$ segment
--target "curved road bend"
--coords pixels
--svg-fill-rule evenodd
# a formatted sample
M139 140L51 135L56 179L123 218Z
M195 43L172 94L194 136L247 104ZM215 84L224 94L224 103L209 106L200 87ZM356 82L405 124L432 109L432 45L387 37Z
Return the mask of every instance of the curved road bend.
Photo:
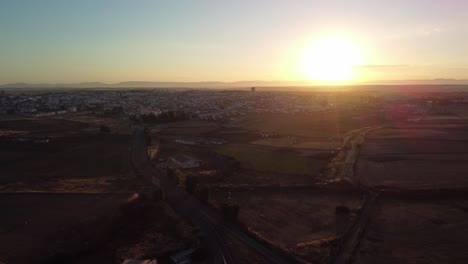
M179 188L170 180L156 169L148 165L146 155L146 149L144 141L143 129L137 127L134 132L135 138L133 147L135 162L145 177L152 182L159 181L160 186L164 191L166 201L178 214L191 220L201 231L213 257L213 263L238 263L234 253L230 246L230 241L236 240L260 254L270 263L281 264L291 263L292 262L276 251L264 245L244 232L239 228L224 222L220 215L213 209L205 205L195 198Z

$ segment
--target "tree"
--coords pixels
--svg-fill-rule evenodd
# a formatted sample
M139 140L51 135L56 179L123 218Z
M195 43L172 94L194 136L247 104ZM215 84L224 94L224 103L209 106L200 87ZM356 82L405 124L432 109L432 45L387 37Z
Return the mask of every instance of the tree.
M236 204L231 201L225 201L221 206L221 210L224 220L230 222L237 222L238 220L238 216L240 208L238 204Z
M186 178L185 183L186 191L190 193L194 193L198 184L198 178L197 178L193 175L188 175Z
M210 198L210 193L208 188L206 187L201 187L203 188L198 188L197 194L198 192L198 198L203 202L207 202Z
M335 222L336 234L339 236L343 235L345 232L349 222L350 210L347 206L341 205L340 206L336 206L335 211Z
M100 132L103 133L110 133L111 131L110 127L102 125L100 127Z
M158 188L157 189L153 191L153 200L155 201L159 201L164 199L164 193L162 189Z
M175 168L170 168L168 167L166 172L169 179L173 180L177 185L180 184L180 179L182 176L182 172L179 170Z
M144 132L145 142L147 146L150 146L152 142L151 133L151 129L149 127L145 126L144 128Z

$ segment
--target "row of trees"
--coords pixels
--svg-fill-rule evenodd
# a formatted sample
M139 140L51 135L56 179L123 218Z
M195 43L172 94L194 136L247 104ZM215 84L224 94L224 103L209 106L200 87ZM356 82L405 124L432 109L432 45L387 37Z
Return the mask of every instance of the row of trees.
M167 123L171 122L187 120L190 119L190 115L188 113L181 111L166 111L168 112L163 112L159 114L150 113L146 114L138 115L134 115L130 116L130 120L134 121L135 122L141 121L145 123Z

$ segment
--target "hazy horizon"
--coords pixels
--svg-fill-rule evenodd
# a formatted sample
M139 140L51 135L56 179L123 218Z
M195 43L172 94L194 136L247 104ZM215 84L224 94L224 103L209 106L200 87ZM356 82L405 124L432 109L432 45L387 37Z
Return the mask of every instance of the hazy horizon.
M91 87L139 87L140 84L143 87L170 87L166 85L174 85L174 87L188 87L193 86L194 88L205 87L244 87L248 86L269 87L296 86L306 87L321 86L365 86L408 85L468 85L468 79L453 79L437 78L439 79L403 80L380 80L360 82L325 82L309 80L287 80L283 81L273 80L251 80L229 81L196 81L192 82L176 81L125 81L112 83L108 82L87 82L87 81L72 83L29 83L25 82L5 83L0 83L0 87L7 88L22 87L26 88L31 87L43 88L52 87L84 87L82 88Z

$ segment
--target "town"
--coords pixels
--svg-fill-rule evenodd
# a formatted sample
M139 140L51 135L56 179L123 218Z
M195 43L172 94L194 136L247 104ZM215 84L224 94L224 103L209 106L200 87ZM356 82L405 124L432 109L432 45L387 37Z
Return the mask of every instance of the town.
M354 111L365 110L371 110L375 113L392 111L404 115L409 122L416 122L420 116L430 111L444 112L447 104L461 104L468 103L463 94L455 93L450 95L430 94L426 93L411 99L403 98L399 100L381 91L364 91L350 98L344 89L332 92L326 91L312 93L275 91L269 91L255 92L255 88L250 89L212 90L194 89L142 89L116 91L112 90L70 90L59 92L48 92L24 94L15 91L11 94L3 90L0 96L0 114L7 115L17 115L27 117L43 117L78 112L88 111L105 114L120 114L130 118L144 119L185 118L207 120L233 120L241 116L256 113L268 113L295 114L315 112L326 112L342 109ZM353 118L357 119L366 117L357 112Z

